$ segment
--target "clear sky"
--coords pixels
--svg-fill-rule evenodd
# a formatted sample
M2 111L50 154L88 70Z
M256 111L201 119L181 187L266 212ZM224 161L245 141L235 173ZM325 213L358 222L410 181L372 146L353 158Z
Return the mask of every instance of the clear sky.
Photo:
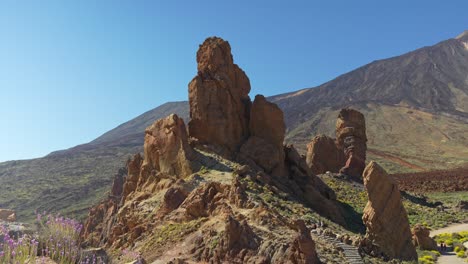
M372 61L397 55L453 37L468 28L468 1L464 0L342 1L253 1L176 1L121 1L117 0L37 1L4 0L0 5L0 161L41 157L52 151L71 147L91 140L120 124L167 101L187 100L187 85L196 72L195 54L199 44L208 36L217 35L230 42L236 63L247 72L252 84L251 96L257 94L272 95L315 86Z

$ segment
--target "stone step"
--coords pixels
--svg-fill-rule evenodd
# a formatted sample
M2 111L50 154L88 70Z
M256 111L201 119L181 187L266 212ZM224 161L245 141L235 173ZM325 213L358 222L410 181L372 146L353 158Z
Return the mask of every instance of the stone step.
M359 253L357 248L351 245L346 244L331 237L317 234L313 233L311 233L313 237L318 237L322 240L325 240L326 242L343 249L343 253L345 257L345 258L349 264L364 264L364 263Z

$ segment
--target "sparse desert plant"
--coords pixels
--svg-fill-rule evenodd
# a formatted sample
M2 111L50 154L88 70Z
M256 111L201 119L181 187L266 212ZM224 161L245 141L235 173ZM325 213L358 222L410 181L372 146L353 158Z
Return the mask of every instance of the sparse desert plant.
M51 215L51 214L44 216L38 214L37 219L39 230L39 242L40 250L39 254L50 258L61 264L66 264L77 263L80 259L79 237L82 227L82 226L78 221L58 215ZM87 263L85 259L83 263Z
M0 226L0 236L3 237L3 241L0 245L0 263L12 263L19 264L30 263L34 263L37 253L38 245L38 241L33 237L28 235L24 235L17 239L11 237L6 227L4 226Z

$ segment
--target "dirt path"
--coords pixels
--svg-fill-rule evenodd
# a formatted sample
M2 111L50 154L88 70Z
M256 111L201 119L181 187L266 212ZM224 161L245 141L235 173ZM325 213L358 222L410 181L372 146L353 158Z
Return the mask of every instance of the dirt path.
M468 263L463 260L463 259L456 257L456 256L454 252L446 252L438 258L437 263L442 264L465 264Z
M457 224L446 227L439 229L431 231L430 234L431 237L442 233L451 233L455 232L457 233L463 231L468 231L468 223L464 223L460 224Z
M468 223L463 223L465 224L458 224L450 226L436 230L430 232L430 237L443 233L451 233L455 232L468 231ZM438 259L437 263L442 264L465 264L468 263L463 260L463 259L456 257L456 256L454 252L444 252Z

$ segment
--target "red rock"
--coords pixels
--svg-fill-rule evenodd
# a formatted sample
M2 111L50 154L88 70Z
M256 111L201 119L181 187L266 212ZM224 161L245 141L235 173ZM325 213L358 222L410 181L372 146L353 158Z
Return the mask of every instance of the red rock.
M363 212L363 221L367 228L366 235L367 239L380 246L380 250L388 257L398 259L411 261L412 260L417 260L417 256L415 248L412 242L412 238L408 219L406 211L402 203L400 192L397 185L392 177L388 175L384 169L375 162L371 162L365 169L363 176L365 188L366 188L369 200Z
M223 150L224 154L230 154L238 151L241 145L249 135L249 118L251 101L248 95L250 91L250 81L244 72L233 62L233 58L231 52L231 48L228 42L216 37L212 37L205 40L197 52L198 73L189 85L190 122L188 124L190 136L196 138L199 143L220 146Z
M298 231L297 235L294 239L291 246L288 250L287 255L287 259L292 263L309 263L311 264L320 263L317 253L315 249L315 243L312 239L310 231L302 220L300 220L295 222L296 227Z
M268 102L263 95L257 95L253 103L251 110L249 126L251 135L246 143L241 147L241 154L254 161L258 165L264 169L267 173L271 173L277 175L284 174L284 160L285 156L283 148L283 143L286 129L282 110L275 104Z
M188 142L188 138L186 128L183 120L173 113L171 115L163 119L158 120L146 129L145 133L144 154L145 154L144 165L148 165L150 168L169 175L173 175L177 177L182 178L192 173L191 161L195 159L193 151Z
M180 188L176 187L171 187L165 192L161 207L158 211L157 215L160 217L166 215L179 207L186 198L187 196L186 192Z
M346 163L344 167L340 169L341 173L348 175L359 181L362 179L362 173L365 167L367 145L366 128L364 115L358 111L348 108L347 108L340 111L336 125L336 130L337 144L338 148L343 150L344 152Z
M413 227L412 232L412 234L413 244L417 247L422 250L438 250L436 241L432 238L430 236L430 230L426 227L422 225L418 224L417 224Z
M344 163L344 154L342 150L339 150L334 139L324 135L320 135L313 138L311 142L307 146L307 151L306 160L307 164L312 170L313 174L322 174L328 171L333 172L338 172Z
M16 221L16 212L14 210L6 209L0 209L0 220L12 222Z

